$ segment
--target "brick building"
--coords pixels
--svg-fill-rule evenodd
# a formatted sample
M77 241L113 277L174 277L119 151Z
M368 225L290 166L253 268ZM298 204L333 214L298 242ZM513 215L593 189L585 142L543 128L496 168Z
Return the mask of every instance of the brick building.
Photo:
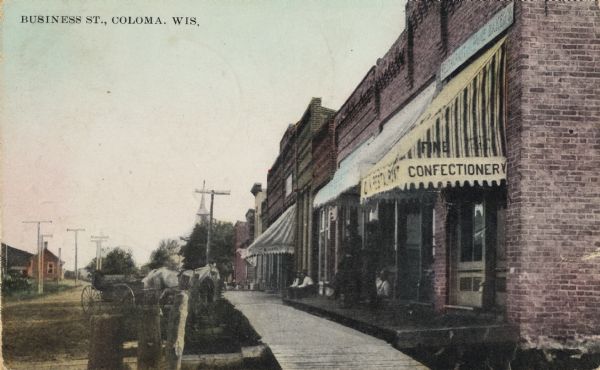
M516 327L522 346L542 348L593 348L599 339L600 263L598 256L600 226L598 171L600 167L600 75L597 68L599 61L600 8L596 2L440 2L410 1L406 9L406 29L388 51L367 74L333 118L336 171L331 181L317 192L313 205L322 213L316 230L329 230L319 245L321 283L327 283L339 268L340 256L344 253L347 230L354 228L360 237L363 254L369 255L372 269L385 269L392 273L393 298L433 305L437 311L475 310L506 317L507 323Z
M31 260L33 256L31 253L15 248L4 243L1 243L0 256L1 256L0 260L3 274L11 273L18 274L23 276L27 276L29 269L31 265Z
M246 250L250 243L250 237L249 226L247 222L237 221L234 226L234 265L233 263L234 271L234 275L235 283L239 286L246 287L248 283L248 270L252 268L249 261L243 258L245 256Z
M44 250L42 256L42 273L45 280L52 280L63 279L64 275L63 267L64 261L59 260L58 256L57 256L47 248L47 245L44 245ZM38 254L36 254L31 257L29 266L27 270L27 275L30 277L37 277L38 272Z
M250 256L257 256L259 286L279 291L291 283L291 278L295 271L306 270L312 275L316 275L318 254L313 243L313 229L312 222L313 216L312 199L314 191L312 186L313 174L313 138L333 114L333 110L323 107L320 98L313 98L298 122L288 126L280 142L280 153L268 173L266 197L268 227L250 250ZM266 213L263 205L262 213ZM255 202L259 202L257 195Z
M294 270L299 271L306 270L309 275L316 277L317 273L318 257L317 246L313 244L313 232L313 181L316 162L313 158L313 143L315 135L335 112L322 106L320 98L312 98L300 121L295 124L297 135L296 170L297 177L296 186L297 219L296 224L296 248Z

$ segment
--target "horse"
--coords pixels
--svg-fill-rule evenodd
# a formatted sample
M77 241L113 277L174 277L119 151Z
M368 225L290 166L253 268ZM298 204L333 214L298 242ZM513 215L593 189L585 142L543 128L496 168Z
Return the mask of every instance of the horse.
M165 267L163 267L156 269L152 270L142 279L143 287L146 291L151 289L155 290L162 291L166 289L175 288L179 287L179 280L178 278L179 274L177 271L171 270Z

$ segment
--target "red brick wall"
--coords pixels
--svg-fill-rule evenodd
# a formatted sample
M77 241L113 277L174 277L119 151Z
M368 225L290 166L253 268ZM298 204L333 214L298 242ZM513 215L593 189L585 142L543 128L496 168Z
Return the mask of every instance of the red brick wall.
M279 155L272 167L269 171L267 177L267 207L265 211L267 218L267 223L263 225L263 229L266 229L283 211L283 198L284 192L282 159Z
M376 101L374 93L374 84L375 68L373 67L366 75L334 117L335 137L335 143L337 151L336 157L338 164L359 145L363 142L370 136L377 132L377 127L372 124L377 117L377 113Z
M335 143L333 139L333 120L330 119L319 129L313 137L312 146L313 170L312 190L314 194L331 179L336 168L335 161Z
M51 252L47 249L44 249L43 259L42 264L43 262L43 275L44 279L54 279L59 278L60 274L60 270L58 257ZM37 278L38 270L38 254L31 257L32 262L28 268L28 276L35 278ZM48 272L48 263L53 263L53 272L51 273Z
M297 137L295 133L290 138L288 144L282 150L281 154L283 161L282 160L283 173L282 177L283 185L282 184L285 210L296 201L297 179L296 165L297 151ZM292 190L289 194L285 195L286 179L291 175L292 177Z
M555 341L567 346L578 346L576 339L600 335L600 257L591 258L600 249L600 7L594 2L549 2L516 2L517 24L512 33L516 34L509 47L509 120L508 124L509 172L508 184L509 200L508 248L509 270L508 281L508 319L519 324L522 337L530 344L544 347Z

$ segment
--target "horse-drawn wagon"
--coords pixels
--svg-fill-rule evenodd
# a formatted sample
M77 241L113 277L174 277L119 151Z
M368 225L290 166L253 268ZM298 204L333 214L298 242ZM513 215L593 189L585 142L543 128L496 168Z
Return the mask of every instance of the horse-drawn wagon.
M131 309L137 305L148 304L166 304L169 298L179 289L176 283L172 286L166 287L162 286L156 287L148 287L141 277L129 275L106 275L99 271L93 273L91 285L85 286L82 291L81 298L81 302L84 313L89 315L106 312L123 311Z
M170 304L175 293L181 290L189 290L194 305L212 302L220 294L220 278L218 270L215 266L208 265L194 270L186 270L179 272L168 269L164 267L150 271L144 278L126 275L113 275L103 274L100 270L92 274L92 285L84 287L81 297L81 302L84 313L91 315L110 311L127 310L140 305L156 304L160 305L163 313Z

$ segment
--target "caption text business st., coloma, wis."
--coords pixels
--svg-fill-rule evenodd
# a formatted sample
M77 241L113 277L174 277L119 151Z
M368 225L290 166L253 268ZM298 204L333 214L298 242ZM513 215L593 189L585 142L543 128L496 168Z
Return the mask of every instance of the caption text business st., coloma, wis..
M185 26L199 26L200 24L197 17L193 16L172 16L168 17L154 16L109 16L109 17L94 15L20 15L20 24L53 24L76 25L80 24L97 25L162 25L169 24Z

